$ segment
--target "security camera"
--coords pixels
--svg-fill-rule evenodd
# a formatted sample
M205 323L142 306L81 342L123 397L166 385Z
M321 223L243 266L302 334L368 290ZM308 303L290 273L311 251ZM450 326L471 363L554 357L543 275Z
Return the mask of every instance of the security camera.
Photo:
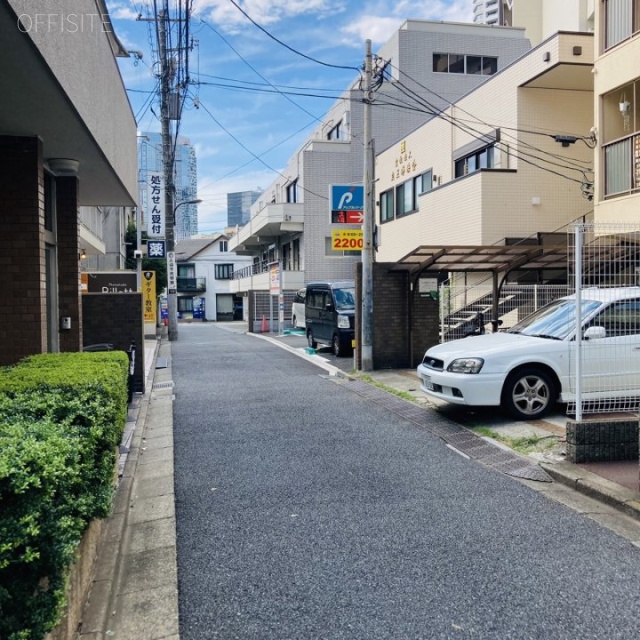
M134 250L134 257L135 259L142 258L143 256L142 251L138 250Z

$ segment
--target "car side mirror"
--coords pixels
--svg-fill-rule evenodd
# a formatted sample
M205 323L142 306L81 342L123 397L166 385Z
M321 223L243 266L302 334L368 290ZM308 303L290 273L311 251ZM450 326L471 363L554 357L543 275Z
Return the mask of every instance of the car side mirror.
M325 311L329 312L333 311L333 305L330 303L329 303L325 305Z
M606 338L606 329L601 326L592 326L587 328L582 337L586 340Z

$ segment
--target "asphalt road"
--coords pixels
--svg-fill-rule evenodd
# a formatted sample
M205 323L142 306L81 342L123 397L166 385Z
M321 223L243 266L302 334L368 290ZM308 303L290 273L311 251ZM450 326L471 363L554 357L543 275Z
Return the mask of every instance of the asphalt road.
M266 341L226 331L211 324L181 325L179 340L171 345L176 399L174 407L176 507L181 640L235 639L296 640L471 638L521 639L628 639L637 637L640 563L640 551L623 538L512 479L458 455L437 438L351 392L346 383L329 379L320 368Z

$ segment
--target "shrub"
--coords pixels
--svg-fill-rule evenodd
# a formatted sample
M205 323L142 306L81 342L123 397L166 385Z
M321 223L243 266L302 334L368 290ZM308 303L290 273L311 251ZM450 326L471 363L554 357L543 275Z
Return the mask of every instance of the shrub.
M0 638L7 640L39 640L59 621L65 603L66 578L77 547L90 521L107 516L111 508L116 452L126 422L128 359L124 352L50 354L33 356L12 367L0 369Z

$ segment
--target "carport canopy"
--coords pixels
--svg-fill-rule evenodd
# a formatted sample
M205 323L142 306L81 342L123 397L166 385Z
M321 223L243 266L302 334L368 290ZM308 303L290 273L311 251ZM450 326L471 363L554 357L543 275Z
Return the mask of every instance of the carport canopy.
M454 272L488 272L492 274L493 288L493 327L497 331L497 306L501 284L497 283L501 274L504 278L513 270L568 269L574 258L574 247L569 243L562 245L517 243L509 245L478 245L420 246L396 262L389 270L394 271L406 271L413 282L423 273ZM598 244L582 246L582 255L584 264L597 264L602 261L615 261L628 255L630 245L638 251L638 245L625 238L611 236L611 244L604 246Z

